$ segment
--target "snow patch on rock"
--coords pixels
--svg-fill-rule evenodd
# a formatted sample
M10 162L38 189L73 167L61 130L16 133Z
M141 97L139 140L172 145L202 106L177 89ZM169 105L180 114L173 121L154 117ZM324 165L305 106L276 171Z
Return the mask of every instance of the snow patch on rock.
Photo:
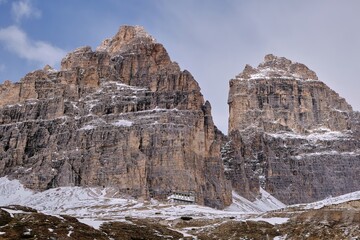
M120 127L121 126L129 127L132 126L133 122L126 120L120 119L122 120L119 120L115 122L112 123L112 125Z
M285 132L271 133L267 133L267 135L273 137L273 138L290 139L304 139L308 141L314 142L319 141L329 141L343 139L347 139L351 137L351 136L344 132L336 131L331 131L330 129L322 128L321 128L313 130L309 135L300 134L293 132Z

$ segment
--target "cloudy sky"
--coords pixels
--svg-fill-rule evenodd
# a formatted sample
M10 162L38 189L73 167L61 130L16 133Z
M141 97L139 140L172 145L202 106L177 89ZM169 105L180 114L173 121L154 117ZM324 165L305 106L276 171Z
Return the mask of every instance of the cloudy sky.
M188 69L200 84L204 97L211 102L216 125L226 133L227 129L228 106L227 105L228 81L244 69L245 64L258 65L268 53L286 57L294 61L301 62L317 72L320 79L348 100L355 110L360 110L360 0L306 0L300 1L278 0L151 0L76 0L49 1L41 0L0 0L0 82L6 80L19 81L27 72L41 68L47 63L58 68L60 60L66 53L80 46L88 45L94 48L105 38L113 36L121 25L141 25L161 43L165 46L173 60L179 63L182 69Z

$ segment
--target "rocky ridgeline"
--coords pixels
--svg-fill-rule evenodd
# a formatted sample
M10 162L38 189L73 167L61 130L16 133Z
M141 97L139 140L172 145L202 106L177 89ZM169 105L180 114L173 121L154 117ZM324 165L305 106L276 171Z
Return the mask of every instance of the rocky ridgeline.
M123 26L113 38L105 40L94 52L90 47L82 47L67 55L62 61L60 72L48 67L29 73L18 83L6 82L0 86L0 175L19 179L29 188L40 190L61 186L113 186L118 188L121 193L140 198L154 198L165 199L174 191L196 193L196 203L221 208L231 203L231 191L229 183L225 180L220 154L221 135L213 123L210 104L204 100L197 83L189 72L180 70L178 65L171 61L164 47L158 43L140 27Z
M256 68L247 65L242 73L230 81L230 90L228 103L230 108L229 127L229 142L221 149L228 179L232 180L233 186L239 193L251 199L258 195L260 186L285 203L290 204L304 202L309 202L358 190L360 189L360 155L359 112L353 112L351 106L342 98L318 79L315 73L304 65L299 63L294 63L286 58L267 55L264 61Z

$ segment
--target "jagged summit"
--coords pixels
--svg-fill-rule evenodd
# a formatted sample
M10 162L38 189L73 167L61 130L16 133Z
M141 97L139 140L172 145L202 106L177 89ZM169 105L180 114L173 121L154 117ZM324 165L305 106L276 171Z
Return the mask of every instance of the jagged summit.
M231 107L229 122L229 132L237 128L245 129L249 127L249 123L271 132L276 132L282 130L304 133L308 130L311 130L323 127L333 130L344 130L349 129L348 117L347 114L352 111L352 107L334 91L329 88L326 84L318 80L316 73L303 64L292 61L284 57L278 57L268 53L265 57L263 62L259 64L257 68L246 65L244 71L234 79L230 81L230 91L228 103L237 107ZM249 83L248 80L256 80Z
M264 57L264 62L260 63L256 69L249 65L246 65L242 73L236 76L236 79L244 80L261 79L285 79L308 80L318 80L316 73L303 64L292 61L284 57L278 57L271 54L269 54Z
M156 42L155 38L154 38L149 34L146 31L143 26L121 26L118 31L113 37L103 40L101 44L93 51L90 46L85 46L79 47L69 53L62 59L61 64L62 70L67 70L67 69L79 66L79 63L83 63L83 61L79 61L79 58L88 61L88 56L92 55L96 52L104 58L107 54L112 57L112 61L122 60L124 54L129 55L135 55L142 54L144 49L147 49L149 53L152 52L153 48L158 48L158 52L164 53L161 57L165 59L166 63L170 63L170 59L166 51L162 45Z
M180 66L175 62L171 61L169 55L164 47L161 43L157 43L155 39L145 31L143 27L137 26L122 26L116 34L111 38L104 40L96 50L92 50L90 46L86 46L80 47L67 54L61 62L61 71L79 71L83 72L87 68L98 64L103 68L99 73L99 69L92 68L90 74L94 76L88 80L97 80L93 83L97 84L104 79L115 81L121 80L123 83L134 86L149 87L152 91L156 91L160 88L166 88L167 81L159 83L156 77L159 71L168 71L166 69L173 73L180 72ZM200 89L196 81L186 80L186 84L190 84L195 89ZM192 78L191 74L188 72L185 74ZM114 66L109 68L109 64Z
M111 38L105 39L96 49L96 51L106 51L110 53L115 53L123 51L126 46L130 46L140 42L143 43L147 44L152 43L156 43L156 40L149 34L146 31L143 26L121 26L119 30L115 36Z

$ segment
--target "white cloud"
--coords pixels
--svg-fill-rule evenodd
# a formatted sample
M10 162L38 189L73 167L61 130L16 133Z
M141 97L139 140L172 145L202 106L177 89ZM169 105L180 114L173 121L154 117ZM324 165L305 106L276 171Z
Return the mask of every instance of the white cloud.
M66 53L65 51L48 43L41 41L36 41L29 39L26 33L16 26L11 26L6 28L0 29L0 42L2 42L6 49L16 54L21 58L29 60L38 62L44 65L47 64L53 65L57 64Z
M41 17L41 11L38 9L32 6L32 5L30 0L19 0L21 1L16 1L12 3L12 13L14 18L16 22L20 22L23 18L29 18L33 17L37 18Z

